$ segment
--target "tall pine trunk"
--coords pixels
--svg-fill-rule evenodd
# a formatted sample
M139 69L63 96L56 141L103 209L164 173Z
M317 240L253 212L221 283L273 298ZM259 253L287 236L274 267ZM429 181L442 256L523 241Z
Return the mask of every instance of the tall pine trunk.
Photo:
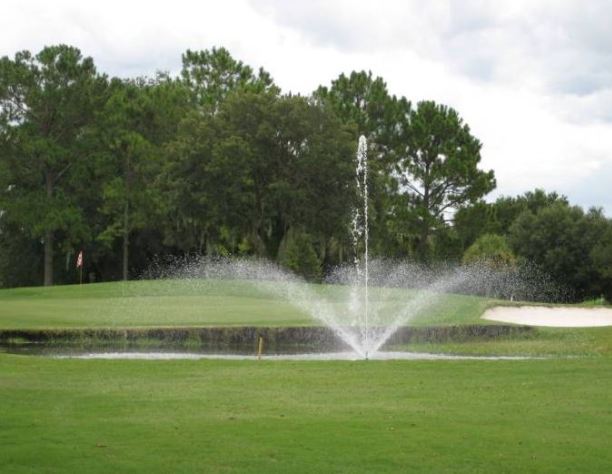
M44 235L44 286L49 286L53 285L53 257L54 235L53 230L47 230ZM53 179L50 173L48 171L45 176L46 192L48 201L52 198L53 190Z
M428 243L430 232L429 214L430 202L430 183L429 178L430 168L430 164L426 163L426 178L423 185L423 212L420 232L419 233L418 251L420 262L429 263L429 241Z
M122 273L122 277L124 281L128 281L128 272L129 250L129 203L126 201L124 208L124 214L123 218L124 222L123 229L123 254Z
M430 254L429 239L430 231L428 223L425 221L422 225L419 235L418 249L418 253L420 261L424 263L428 263L430 259Z
M53 252L54 236L52 231L46 231L44 238L44 285L49 286L53 285Z
M125 199L123 219L123 235L122 270L122 279L127 282L128 278L129 250L129 235L130 231L129 224L129 209L131 185L131 172L130 153L128 149L124 149L125 155L125 171L124 169L125 177L124 185L125 187Z

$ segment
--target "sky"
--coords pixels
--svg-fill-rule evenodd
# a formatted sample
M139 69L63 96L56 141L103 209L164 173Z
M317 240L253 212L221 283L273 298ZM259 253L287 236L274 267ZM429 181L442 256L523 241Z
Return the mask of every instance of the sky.
M255 68L264 67L284 92L308 94L321 85L329 85L340 73L366 69L385 80L391 93L413 101L432 100L454 107L483 144L481 168L495 170L498 187L487 200L503 195L514 195L538 188L565 194L574 205L603 207L607 215L612 217L612 28L608 28L612 12L612 1L518 0L316 0L116 1L57 0L51 1L3 0L0 18L0 56L12 56L19 50L39 51L45 45L64 43L79 47L84 55L93 57L99 70L112 76L129 77L153 74L157 71L179 72L182 54L187 48L196 50L224 46L238 59Z

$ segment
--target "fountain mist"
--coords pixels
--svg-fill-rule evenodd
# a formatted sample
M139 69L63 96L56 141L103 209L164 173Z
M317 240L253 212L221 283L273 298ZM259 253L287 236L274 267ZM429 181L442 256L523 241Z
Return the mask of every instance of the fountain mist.
M368 173L367 150L367 140L362 134L359 138L356 159L356 187L359 194L361 193L362 207L358 206L354 209L352 225L352 230L354 254L354 262L357 279L357 286L353 288L354 298L358 297L356 293L359 286L363 287L364 291L363 330L363 338L365 350L365 359L368 355L369 324L368 317L368 284L369 277L368 258L369 229L368 220ZM360 246L361 240L363 243L363 265L359 256L360 252Z
M246 282L249 288L285 300L330 328L342 342L361 358L376 357L387 340L403 325L434 307L449 291L509 298L531 297L552 285L533 277L538 273L533 271L501 271L486 265L463 267L443 265L434 268L382 260L369 261L368 248L368 170L366 137L361 136L358 143L355 178L359 205L353 210L352 233L354 252L353 264L336 267L326 278L327 285L309 284L297 276L268 261L252 259L215 259L200 257L187 259L169 264L153 266L145 278L167 278L170 282L180 279L196 291L206 291L222 280L238 280ZM250 291L245 286L242 291Z

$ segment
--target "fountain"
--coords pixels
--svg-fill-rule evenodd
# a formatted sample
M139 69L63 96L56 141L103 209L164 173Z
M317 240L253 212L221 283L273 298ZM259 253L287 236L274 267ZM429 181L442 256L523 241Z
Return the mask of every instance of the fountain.
M146 323L146 314L160 309L146 305L157 305L160 292L169 297L212 295L227 295L228 288L237 296L272 295L276 301L284 300L321 323L323 327L289 328L237 328L234 332L243 345L230 354L221 346L233 337L222 338L234 329L224 327L192 328L176 327L182 338L199 339L205 352L134 352L129 349L118 352L87 352L83 355L73 354L60 347L60 356L106 358L244 358L245 349L253 357L251 343L260 340L259 355L262 351L261 333L268 334L273 341L281 334L294 334L284 341L309 340L307 354L266 354L265 358L307 359L442 359L467 357L436 354L387 351L383 348L396 332L416 318L434 312L434 307L451 292L537 301L548 292L554 301L559 296L549 292L555 286L533 267L514 268L508 271L487 265L461 266L442 264L435 267L378 259L371 260L369 254L368 203L368 162L366 137L360 136L357 148L355 178L358 199L353 214L351 229L354 253L351 263L337 267L328 274L323 285L309 283L269 261L253 259L192 257L152 266L143 279L159 279L153 290L129 284L122 287L127 293L116 299L121 303L113 309L113 304L100 306L106 318L116 310L120 321L126 312L143 316L142 321ZM105 329L105 338L114 331L119 342L136 339L143 329L134 329L131 337L128 329ZM151 328L153 340L164 341L164 329ZM331 347L332 332L338 343L332 346L341 352L320 352ZM175 331L171 323L168 332ZM144 295L137 289L145 289Z
M363 207L360 213L359 205L355 207L352 223L352 231L354 255L354 262L357 279L357 285L353 285L352 292L353 298L358 298L357 292L360 285L364 288L363 330L362 337L363 341L364 355L367 360L368 356L368 349L369 345L368 340L369 331L368 322L368 282L369 276L368 261L369 257L368 252L369 228L368 223L368 184L367 141L365 136L361 135L359 138L356 162L356 187L362 198ZM362 270L359 256L360 244L360 240L363 240L364 253L363 254L363 270Z
M160 267L164 272L156 274L170 286L175 284L184 291L184 285L190 286L194 294L207 291L214 293L228 282L240 282L237 295L253 292L287 302L320 323L334 334L341 352L321 353L329 348L326 343L313 347L308 354L283 354L276 357L291 359L375 359L454 358L449 356L403 352L388 352L383 348L396 332L418 318L428 316L453 293L484 295L482 288L493 289L498 297L520 295L521 299L534 299L551 285L545 280L537 281L538 274L533 268L527 267L530 273L527 278L521 271L512 273L482 265L461 266L442 264L436 267L428 267L410 263L376 259L371 260L365 251L365 237L368 231L356 225L356 248L364 248L350 264L337 267L327 277L324 285L312 284L268 261L249 259L212 259L203 257ZM244 357L238 355L212 354L213 358Z
M352 265L345 265L334 269L326 279L327 286L311 284L267 261L244 259L220 260L196 259L180 265L162 277L177 277L195 282L210 281L221 279L237 279L246 281L260 291L285 300L324 324L359 358L364 359L382 357L380 350L385 343L400 327L440 300L447 291L466 279L467 273L456 268L446 268L442 270L425 269L415 265L378 260L370 261L368 251L369 238L368 217L368 170L366 137L360 136L357 149L355 178L359 204L353 210L352 233L354 253Z
M527 288L534 294L546 287L516 272L508 273L486 266L457 266L441 264L434 268L409 263L375 259L369 257L367 140L361 135L358 143L355 175L358 205L354 208L351 228L354 252L352 263L334 268L327 276L324 285L312 284L268 261L253 259L218 259L203 257L186 259L153 267L144 279L163 279L170 295L181 294L186 285L191 288L190 294L198 294L221 288L228 282L240 282L241 296L253 291L273 296L277 300L284 300L319 322L333 332L344 352L322 355L323 358L358 358L363 359L414 358L414 354L385 352L383 347L397 331L415 318L428 313L451 292L482 294L482 288L495 289L498 296L521 295L528 300ZM120 310L133 311L136 306L130 301L130 307ZM314 354L304 354L299 357L311 358ZM532 276L537 274L531 270L526 273ZM227 355L212 354L216 357L226 357Z

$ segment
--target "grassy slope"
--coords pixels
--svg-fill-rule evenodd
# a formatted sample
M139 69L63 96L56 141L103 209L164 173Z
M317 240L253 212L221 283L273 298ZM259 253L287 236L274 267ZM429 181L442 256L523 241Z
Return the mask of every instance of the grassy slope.
M103 283L79 286L75 285L46 288L42 287L0 290L0 328L104 327L155 326L257 325L276 326L291 326L319 324L307 314L271 294L240 281L142 281L123 283ZM491 300L475 297L448 294L412 322L416 325L478 323L483 310L491 304ZM389 310L405 305L411 295L408 290L387 290L383 297L389 301ZM344 290L323 285L312 285L313 291L325 293L333 301L338 299L336 294Z
M0 469L3 473L20 472L433 472L609 472L612 467L609 432L612 421L612 358L598 358L516 361L327 362L127 361L60 360L0 355Z
M612 357L612 327L604 327L600 328L537 328L531 333L521 334L493 339L446 343L422 343L398 346L394 349L440 353L460 354L467 355L534 356L578 357L589 356L605 356Z
M79 286L75 285L46 288L42 287L0 290L0 328L132 327L143 326L175 326L244 325L289 326L320 324L307 314L262 289L241 281L204 280L166 280L105 283ZM539 328L533 333L495 340L440 344L413 344L403 349L464 354L581 356L586 355L612 355L612 328L569 329ZM461 295L445 295L408 323L414 325L495 324L479 318L487 307L497 304L495 300ZM414 294L409 291L395 289L376 295L376 289L370 294L389 301L389 310L393 311L407 303ZM332 301L340 299L343 288L324 285L312 285L312 290L326 295Z

